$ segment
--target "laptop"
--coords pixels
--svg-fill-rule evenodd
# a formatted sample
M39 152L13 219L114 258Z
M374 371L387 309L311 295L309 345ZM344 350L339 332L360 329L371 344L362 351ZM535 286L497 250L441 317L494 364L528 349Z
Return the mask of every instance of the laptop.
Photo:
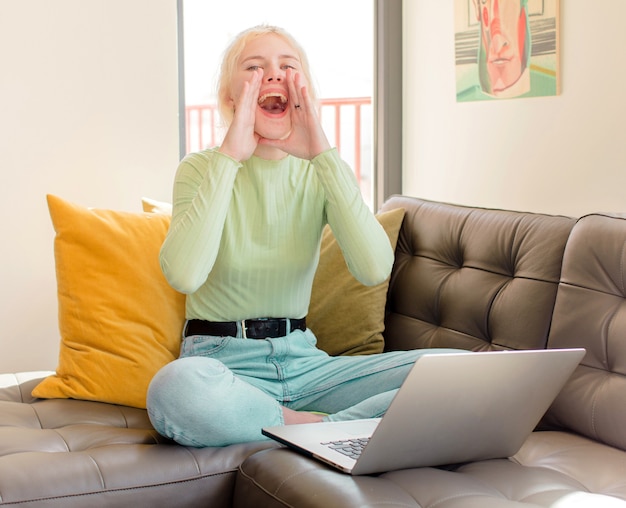
M352 475L370 474L415 467L452 465L466 462L509 457L515 454L538 423L585 354L584 348L533 350L444 353L424 355L417 360L382 418L349 421L286 425L262 428L263 434L298 451ZM361 454L352 450L364 444Z

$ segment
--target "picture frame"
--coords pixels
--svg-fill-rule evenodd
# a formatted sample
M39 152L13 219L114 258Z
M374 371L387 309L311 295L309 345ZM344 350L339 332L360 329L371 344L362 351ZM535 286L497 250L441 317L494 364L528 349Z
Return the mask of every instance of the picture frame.
M462 102L548 96L554 96L560 94L559 52L559 0L454 0L455 34L456 100Z

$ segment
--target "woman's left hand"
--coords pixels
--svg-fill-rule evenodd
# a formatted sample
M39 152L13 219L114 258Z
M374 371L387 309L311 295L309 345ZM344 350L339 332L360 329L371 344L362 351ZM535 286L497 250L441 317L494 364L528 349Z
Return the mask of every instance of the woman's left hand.
M275 140L260 138L258 143L275 147L298 158L310 160L331 148L330 144L322 128L315 106L309 97L307 88L301 82L300 74L289 69L286 74L289 90L289 104L291 120L291 131L286 138Z

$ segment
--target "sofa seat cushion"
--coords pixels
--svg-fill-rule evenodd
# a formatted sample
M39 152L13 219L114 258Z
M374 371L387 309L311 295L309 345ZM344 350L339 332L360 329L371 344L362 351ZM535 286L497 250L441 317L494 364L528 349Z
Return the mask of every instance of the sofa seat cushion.
M166 440L151 427L146 410L92 401L68 399L36 399L31 396L32 387L47 373L37 376L0 374L0 506L9 505L53 507L174 506L230 506L237 468L247 456L265 448L277 446L268 441L217 448L186 448Z
M456 508L478 507L483 508L541 507L561 508L588 507L601 508L626 507L626 452L575 435L559 432L534 432L519 452L510 459L491 460L467 464L454 469L436 468L421 468L390 472L377 476L352 477L335 471L317 462L284 448L264 451L250 457L241 466L237 479L235 506L239 508L262 506L336 507L381 506Z
M626 507L626 452L579 435L566 432L555 431L533 433L512 460L526 467L547 469L568 477L580 484L583 489L589 492L613 496L623 500ZM604 506L600 504L592 506Z

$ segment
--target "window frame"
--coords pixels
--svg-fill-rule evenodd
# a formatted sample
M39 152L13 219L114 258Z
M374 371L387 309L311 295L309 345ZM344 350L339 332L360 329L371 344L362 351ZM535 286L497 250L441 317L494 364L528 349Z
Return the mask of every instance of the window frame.
M373 179L375 183L373 191L373 204L375 209L379 209L392 194L402 194L403 150L402 128L403 122L402 106L403 96L403 69L402 0L375 0L375 11L374 92L373 100L374 108L374 144Z

